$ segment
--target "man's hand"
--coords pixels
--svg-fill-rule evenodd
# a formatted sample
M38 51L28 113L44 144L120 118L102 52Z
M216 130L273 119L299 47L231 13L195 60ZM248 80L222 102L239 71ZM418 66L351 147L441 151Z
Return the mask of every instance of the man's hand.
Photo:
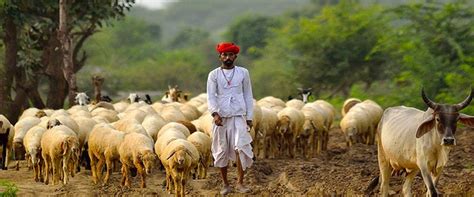
M252 130L253 124L252 120L247 120L246 122L250 130L251 128Z
M222 119L218 113L213 113L213 116L215 125L219 126L223 126L222 123Z

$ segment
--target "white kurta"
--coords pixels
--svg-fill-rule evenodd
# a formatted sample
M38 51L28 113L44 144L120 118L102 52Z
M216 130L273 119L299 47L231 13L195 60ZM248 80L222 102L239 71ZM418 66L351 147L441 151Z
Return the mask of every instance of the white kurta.
M224 167L228 165L229 160L235 161L236 157L235 150L239 152L241 162L244 170L252 165L253 161L253 154L251 144L252 139L247 129L246 120L252 120L253 116L253 98L250 79L248 70L242 67L235 66L233 70L224 70L217 68L210 72L207 83L208 107L211 114L217 112L223 119L223 126L219 126L213 125L213 130L212 137L213 139L211 148L214 159L214 166L219 167Z

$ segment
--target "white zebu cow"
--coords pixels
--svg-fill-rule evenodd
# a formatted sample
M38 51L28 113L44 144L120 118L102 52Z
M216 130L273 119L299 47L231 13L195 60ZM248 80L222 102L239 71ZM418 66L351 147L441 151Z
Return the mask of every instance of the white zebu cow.
M414 177L421 171L422 176L427 189L427 196L437 196L439 193L436 186L442 171L448 160L448 155L452 146L456 144L454 136L456 129L456 124L458 121L469 126L474 126L474 117L460 113L458 112L470 104L474 90L471 90L471 94L462 102L456 105L438 104L430 100L426 96L422 88L422 97L425 103L429 106L428 110L424 112L417 109L403 106L393 107L386 109L379 124L378 132L378 157L381 179L381 196L388 196L389 188L389 181L392 171L406 170L407 174L403 189L404 196L411 196L411 187Z

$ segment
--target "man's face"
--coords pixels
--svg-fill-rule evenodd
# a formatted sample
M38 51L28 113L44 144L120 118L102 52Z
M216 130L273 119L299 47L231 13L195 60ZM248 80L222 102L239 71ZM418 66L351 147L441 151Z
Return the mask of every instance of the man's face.
M231 52L223 52L225 53L221 53L219 57L220 57L220 60L224 65L229 66L233 65L234 62L237 57L237 55L235 53Z

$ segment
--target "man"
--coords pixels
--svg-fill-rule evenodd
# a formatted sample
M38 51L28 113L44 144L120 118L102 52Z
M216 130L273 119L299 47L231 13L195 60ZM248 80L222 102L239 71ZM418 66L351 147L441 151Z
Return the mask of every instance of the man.
M224 42L217 45L216 49L219 54L219 60L222 62L220 66L209 73L207 84L208 106L209 110L213 117L212 150L212 154L214 158L214 166L219 167L222 175L224 186L220 193L224 196L232 191L227 178L227 169L229 160L236 161L238 174L238 182L235 188L238 192L246 193L251 190L244 185L244 171L253 164L253 154L251 144L252 139L248 131L252 128L253 108L253 98L249 73L247 69L233 65L236 59L240 49L238 46L233 43Z

